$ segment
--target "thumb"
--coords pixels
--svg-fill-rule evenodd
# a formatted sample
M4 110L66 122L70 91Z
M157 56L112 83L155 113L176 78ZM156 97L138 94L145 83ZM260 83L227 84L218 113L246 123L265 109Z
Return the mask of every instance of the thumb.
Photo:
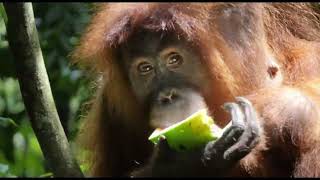
M165 159L169 158L173 155L173 151L171 149L167 140L165 136L161 136L157 145L156 144L156 148L155 150L158 157L158 158Z

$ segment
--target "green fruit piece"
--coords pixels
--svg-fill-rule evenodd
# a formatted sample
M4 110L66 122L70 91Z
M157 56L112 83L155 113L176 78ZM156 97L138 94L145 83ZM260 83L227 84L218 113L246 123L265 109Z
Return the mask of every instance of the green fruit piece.
M184 120L177 123L169 127L162 130L157 129L150 135L148 139L155 144L158 143L161 136L165 136L170 147L178 151L187 151L195 149L200 147L211 141L218 139L222 134L222 129L215 125L213 119L207 115L207 111L205 109L201 109Z

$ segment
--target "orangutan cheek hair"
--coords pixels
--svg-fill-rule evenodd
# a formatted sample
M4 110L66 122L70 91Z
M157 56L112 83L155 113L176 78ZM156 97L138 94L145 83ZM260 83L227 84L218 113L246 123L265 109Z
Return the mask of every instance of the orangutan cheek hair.
M91 166L90 176L255 176L320 177L320 171L320 57L320 33L316 14L309 4L279 3L226 3L112 3L99 5L97 11L73 56L74 61L91 69L90 73L99 78L97 91L83 125L79 140L90 153L87 159ZM199 150L183 153L178 153L168 148L165 138L156 147L148 141L148 136L159 125L170 124L167 115L176 121L189 115L194 109L207 107L219 126L226 129L224 134L217 142L210 142Z

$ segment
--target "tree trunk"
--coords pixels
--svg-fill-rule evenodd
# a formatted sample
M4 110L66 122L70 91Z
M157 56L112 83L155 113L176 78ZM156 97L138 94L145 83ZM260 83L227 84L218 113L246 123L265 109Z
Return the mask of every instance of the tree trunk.
M71 151L65 134L61 125L52 94L50 85L43 58L41 49L39 43L38 36L35 24L32 3L3 3L8 17L7 29L9 45L13 56L21 91L25 106L31 121L32 127L38 140L45 158L47 161L55 177L84 177Z

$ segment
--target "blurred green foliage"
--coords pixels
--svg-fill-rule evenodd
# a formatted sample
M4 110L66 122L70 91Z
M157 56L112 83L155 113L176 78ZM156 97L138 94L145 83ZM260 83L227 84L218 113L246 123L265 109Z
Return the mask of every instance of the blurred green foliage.
M73 142L79 126L78 125L80 117L81 106L90 96L88 85L88 80L83 73L75 67L71 66L69 57L70 53L78 42L80 35L84 30L90 18L91 12L93 5L90 3L33 3L34 13L41 46L53 94L60 118L68 138L71 143ZM36 137L32 129L26 112L24 106L15 72L12 56L8 46L5 25L2 16L4 12L0 5L0 177L42 177L51 176L50 171L45 163L42 152Z

